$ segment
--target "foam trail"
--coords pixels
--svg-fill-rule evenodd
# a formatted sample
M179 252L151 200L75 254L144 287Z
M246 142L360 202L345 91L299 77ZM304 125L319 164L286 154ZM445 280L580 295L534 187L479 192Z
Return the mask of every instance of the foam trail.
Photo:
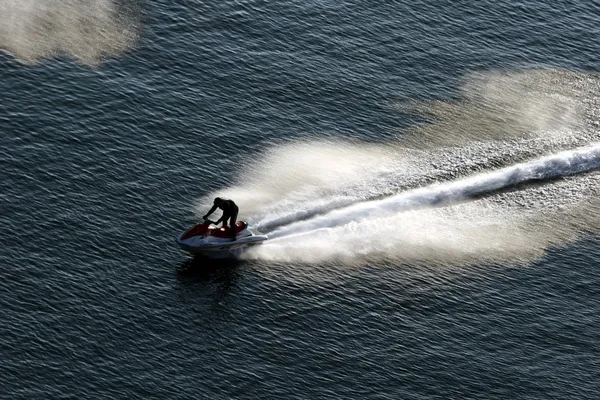
M297 235L305 234L318 230L335 227L371 218L379 218L393 215L403 211L434 205L454 202L529 181L553 179L576 174L600 168L600 142L589 146L544 157L533 161L522 163L492 172L475 176L450 183L438 184L402 193L385 199L360 203L341 209L304 221L292 224L268 233L271 239L281 239Z
M346 196L339 196L332 199L327 199L314 202L315 204L307 209L295 210L285 215L265 222L261 221L256 224L259 230L268 232L279 227L291 224L300 221L309 219L329 211L349 206L358 202L361 201L361 198Z

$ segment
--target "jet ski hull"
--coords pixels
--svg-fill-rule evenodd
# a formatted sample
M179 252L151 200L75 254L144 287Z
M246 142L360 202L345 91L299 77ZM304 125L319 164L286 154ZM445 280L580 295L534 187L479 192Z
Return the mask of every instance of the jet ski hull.
M236 240L231 241L231 232L229 228L220 228L213 227L208 224L198 224L181 233L176 240L181 249L193 255L202 255L211 258L238 258L249 248L260 244L269 238L265 235L258 235L248 230L246 222L240 221L237 225L237 229Z

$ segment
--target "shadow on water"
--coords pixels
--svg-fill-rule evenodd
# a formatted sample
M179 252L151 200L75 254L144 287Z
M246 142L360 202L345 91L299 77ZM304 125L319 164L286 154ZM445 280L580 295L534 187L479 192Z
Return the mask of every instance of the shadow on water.
M214 286L218 299L224 297L234 287L240 275L239 270L245 263L244 261L233 259L216 260L201 256L197 256L186 260L179 265L177 269L177 279L183 285L189 287L200 285L206 287Z

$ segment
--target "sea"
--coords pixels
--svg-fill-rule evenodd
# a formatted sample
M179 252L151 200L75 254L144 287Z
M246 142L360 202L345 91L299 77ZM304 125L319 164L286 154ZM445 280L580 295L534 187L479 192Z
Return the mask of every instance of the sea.
M0 399L600 399L600 2L593 0L414 0L286 0L136 0L0 0ZM264 244L249 249L240 259L215 260L187 255L174 241L181 232L199 222L217 196L233 199L252 230L270 236Z

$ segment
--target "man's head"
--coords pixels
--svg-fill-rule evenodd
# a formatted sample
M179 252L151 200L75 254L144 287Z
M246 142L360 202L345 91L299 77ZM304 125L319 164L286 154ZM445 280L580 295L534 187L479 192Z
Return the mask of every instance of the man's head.
M214 205L219 206L222 204L223 200L222 198L218 197L217 196L214 200Z

